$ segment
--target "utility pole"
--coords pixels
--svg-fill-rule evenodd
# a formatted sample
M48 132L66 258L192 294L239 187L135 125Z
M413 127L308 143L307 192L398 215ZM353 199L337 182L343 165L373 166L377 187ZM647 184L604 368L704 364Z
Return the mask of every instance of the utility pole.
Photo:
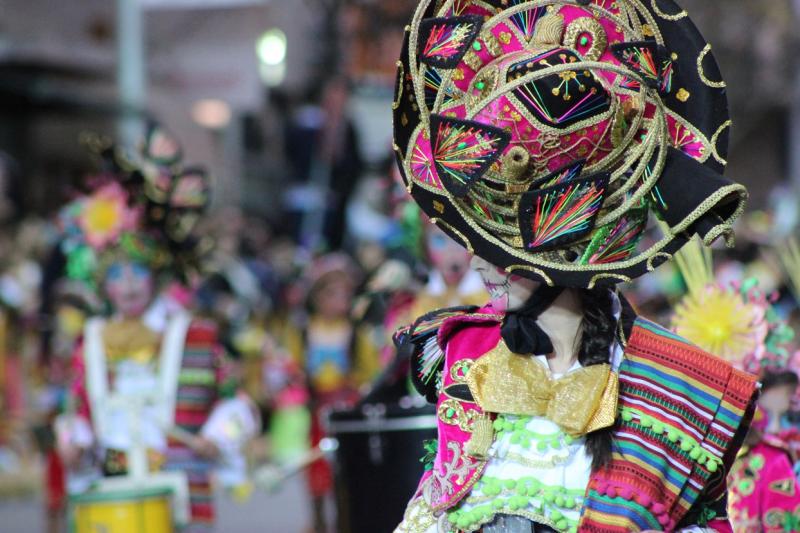
M144 10L140 0L117 0L117 76L120 110L117 127L117 135L120 143L124 146L134 146L141 138L144 132L144 111L146 107L147 90L144 42Z
M800 59L793 57L794 65L794 78L789 85L793 94L790 100L789 130L788 163L789 178L796 195L800 193ZM800 0L793 0L795 24L800 23ZM792 35L792 38L797 45L797 37Z

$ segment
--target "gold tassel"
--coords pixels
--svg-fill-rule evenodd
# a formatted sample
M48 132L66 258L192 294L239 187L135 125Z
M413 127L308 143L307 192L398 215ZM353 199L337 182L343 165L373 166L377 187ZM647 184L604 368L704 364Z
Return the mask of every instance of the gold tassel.
M506 185L507 192L516 193L521 193L526 191L530 186L527 173L530 160L530 155L526 149L520 146L515 146L510 149L503 160L503 177L510 181Z
M483 414L476 419L473 425L471 437L464 447L466 453L475 458L481 460L486 459L494 438L494 430L492 421L487 414Z

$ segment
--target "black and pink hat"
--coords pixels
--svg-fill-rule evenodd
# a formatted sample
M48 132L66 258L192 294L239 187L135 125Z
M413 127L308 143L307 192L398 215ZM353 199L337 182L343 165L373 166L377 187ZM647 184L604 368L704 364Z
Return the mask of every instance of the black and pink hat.
M435 223L472 252L513 273L565 287L585 287L629 281L663 264L696 233L708 245L720 237L732 242L732 224L744 209L747 189L724 178L730 123L724 82L708 45L684 11L671 0L422 0L409 27L399 69L394 106L395 148L409 193Z

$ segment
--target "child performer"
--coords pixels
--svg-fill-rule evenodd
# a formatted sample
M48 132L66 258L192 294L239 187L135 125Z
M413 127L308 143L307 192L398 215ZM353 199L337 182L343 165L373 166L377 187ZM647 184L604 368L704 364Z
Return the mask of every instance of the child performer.
M188 478L190 521L186 531L209 531L214 518L211 490L211 471L222 460L235 463L242 443L255 432L256 419L245 400L216 403L225 396L232 397L237 391L236 383L228 373L214 323L193 319L188 312L175 312L161 329L150 322L146 313L162 281L185 275L196 258L192 230L208 201L208 178L202 170L181 168L179 146L163 129L151 127L139 158L132 159L114 147L104 148L104 172L89 194L72 202L62 213L68 274L95 284L107 299L110 315L89 319L74 357L74 393L77 417L62 420L57 426L60 449L66 465L81 468L81 477L70 480L73 491L86 491L98 477L123 476L135 471L180 471ZM98 456L99 469L91 470L91 456Z

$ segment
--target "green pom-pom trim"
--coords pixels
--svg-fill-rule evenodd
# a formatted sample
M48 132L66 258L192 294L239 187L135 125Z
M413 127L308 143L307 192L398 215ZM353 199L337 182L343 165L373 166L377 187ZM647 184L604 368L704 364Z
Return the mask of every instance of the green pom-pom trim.
M704 465L711 473L716 472L721 464L721 460L706 450L690 435L674 427L672 427L650 416L635 409L624 406L621 410L621 418L628 423L638 419L639 425L643 428L649 429L654 433L665 436L670 443L679 444L680 450L687 454L689 458L695 461L700 465Z
M457 527L468 530L474 529L487 522L498 513L507 512L516 513L520 511L529 511L549 519L559 530L566 531L576 527L576 522L563 515L568 510L579 510L582 504L580 500L585 491L568 489L562 487L545 485L535 478L527 477L512 480L495 478L484 476L476 483L473 494L466 502L471 505L476 505L473 509L456 511L447 515L450 523Z

